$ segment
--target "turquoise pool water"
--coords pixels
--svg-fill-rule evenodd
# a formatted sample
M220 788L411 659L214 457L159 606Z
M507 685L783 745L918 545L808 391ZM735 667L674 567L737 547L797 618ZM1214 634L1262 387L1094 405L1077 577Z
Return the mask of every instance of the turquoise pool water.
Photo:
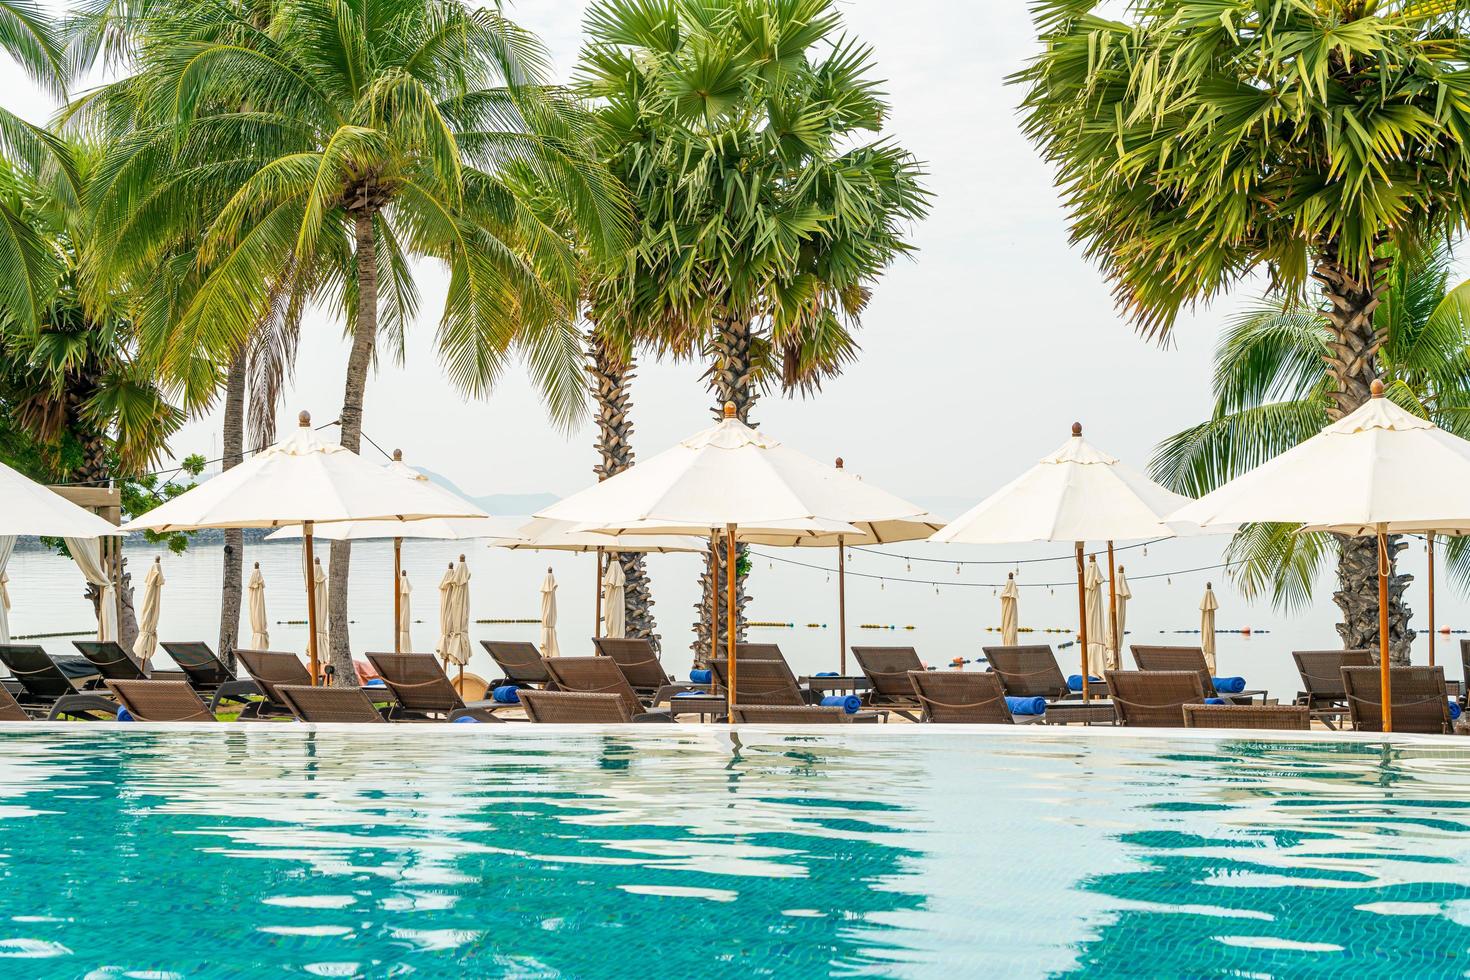
M1406 743L1086 736L1070 730L1009 735L953 728L806 734L745 729L616 730L402 726L375 731L222 725L212 731L76 725L59 730L17 726L0 732L0 975L32 977L411 976L1039 976L1464 977L1470 970L1470 752L1453 741Z

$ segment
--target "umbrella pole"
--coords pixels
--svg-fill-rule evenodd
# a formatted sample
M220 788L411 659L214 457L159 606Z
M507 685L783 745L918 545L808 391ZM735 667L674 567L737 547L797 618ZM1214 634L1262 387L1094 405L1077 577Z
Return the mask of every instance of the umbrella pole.
M594 636L602 636L602 587L603 565L603 553L602 548L598 547L595 552L596 558L595 601Z
M1079 640L1083 701L1090 699L1088 662L1088 639L1086 617L1084 576L1085 572L1084 559L1084 542L1078 540L1075 544L1075 558L1077 575L1079 616Z
M305 570L308 602L307 609L309 668L312 686L318 684L319 662L319 654L317 646L317 631L315 603L313 524L310 520L304 523Z
M1428 622L1429 626L1428 647L1428 664L1432 667L1436 664L1435 646L1435 532L1429 532L1427 536L1428 552Z
M1116 575L1114 544L1110 539L1107 544L1107 549L1109 576L1109 627L1114 660L1111 665L1116 669L1121 665L1121 639L1117 626L1117 608Z
M730 710L731 719L733 723L733 709L736 699L736 580L736 559L735 524L727 524L726 535L726 601L727 623L727 670L729 678L729 685L727 706Z
M1380 639L1380 687L1382 728L1384 732L1392 732L1391 676L1390 667L1388 612L1388 586L1389 562L1386 529L1381 524L1377 533L1378 551L1379 621Z
M846 648L845 581L845 558L844 535L838 535L838 561L839 583L838 593L839 631L839 673L845 676L846 672L845 658Z
M709 658L712 667L718 656L718 609L719 587L719 560L716 539L717 531L712 528L710 538L709 564L711 601L710 646Z
M394 562L394 577L393 598L394 620L394 653L401 653L401 630L402 622L401 599L401 559L402 537L395 537L393 542Z

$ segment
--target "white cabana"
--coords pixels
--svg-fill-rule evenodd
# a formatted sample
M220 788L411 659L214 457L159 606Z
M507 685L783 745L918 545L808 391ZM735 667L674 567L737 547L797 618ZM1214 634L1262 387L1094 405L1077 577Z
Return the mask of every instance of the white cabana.
M1084 698L1090 697L1088 652L1091 642L1085 599L1085 542L1108 542L1109 581L1115 581L1114 541L1165 538L1181 533L1199 533L1199 528L1167 518L1188 501L1082 440L1082 425L1074 423L1070 440L930 538L942 543L1007 544L1034 542L1073 542L1078 590L1079 656Z
M1379 624L1382 713L1384 730L1392 731L1392 711L1388 613L1389 535L1399 533L1470 533L1470 505L1463 490L1470 478L1470 443L1384 399L1382 382L1374 381L1370 401L1309 439L1175 512L1172 519L1210 526L1251 521L1301 524L1303 529L1377 538L1379 554Z
M270 649L269 625L265 605L265 584L258 562L255 562L247 587L249 616L252 632L252 649L265 650Z
M1000 595L1002 646L1016 646L1019 641L1019 627L1018 608L1019 590L1014 580L1014 573L1008 573L1006 584Z
M600 636L615 638L623 638L626 630L625 585L625 575L620 561L614 556L607 564L607 568L602 581L604 591L603 606L605 615L600 625Z
M148 666L157 648L158 636L158 626L161 610L161 591L165 581L161 568L161 560L155 556L155 561L150 566L144 582L144 593L138 620L138 633L133 646L133 652L144 665Z
M560 653L556 630L556 591L557 587L552 569L548 567L546 576L541 585L541 630L540 651L543 657L558 657Z
M316 526L347 521L382 520L413 521L429 518L488 517L481 509L425 481L404 479L338 445L324 444L311 428L309 414L302 412L295 433L244 462L126 524L121 530L193 530L207 528L302 526L308 568L314 561L313 539ZM309 656L312 678L319 675L319 648L313 576L307 575Z

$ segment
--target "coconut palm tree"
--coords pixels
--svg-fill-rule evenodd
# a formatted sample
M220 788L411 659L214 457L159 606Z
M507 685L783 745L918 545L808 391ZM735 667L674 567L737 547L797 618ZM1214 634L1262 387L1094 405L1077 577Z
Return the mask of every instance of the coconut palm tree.
M580 338L575 326L578 263L566 240L520 200L502 174L512 163L564 199L594 253L621 249L624 219L616 191L581 155L574 106L539 82L545 62L539 43L497 13L450 0L371 0L347 6L322 0L279 0L262 24L223 5L185 5L163 31L149 31L139 55L139 71L78 105L81 116L149 119L116 155L108 199L117 219L110 254L147 262L176 261L183 230L200 227L198 245L158 299L168 340L156 347L227 364L274 306L293 317L313 301L342 309L351 340L340 423L342 445L358 450L367 375L381 348L401 352L402 332L418 310L410 263L416 258L439 259L449 270L449 287L439 325L439 348L450 379L470 393L484 394L519 352L560 419L576 416L584 399ZM350 544L334 541L330 569L332 662L339 677L352 677L346 618Z
M855 355L854 333L874 282L895 258L908 252L905 228L927 211L919 163L880 133L888 107L873 76L872 51L844 35L835 0L600 0L585 15L587 40L577 74L579 90L596 104L598 146L610 169L629 190L637 213L638 247L621 262L602 269L592 291L592 318L609 337L634 339L608 348L618 356L641 347L705 359L716 418L727 402L746 423L758 395L771 387L810 392ZM707 651L710 574L706 569L694 650ZM603 414L621 415L622 386L608 374ZM603 432L610 458L630 458L620 433ZM746 604L742 579L738 604Z
M1322 306L1271 295L1230 321L1216 348L1213 383L1215 406L1210 418L1163 441L1152 463L1154 477L1179 492L1197 497L1316 434L1331 421L1333 383L1325 363L1333 337ZM1452 259L1447 247L1427 247L1417 258L1392 264L1374 321L1387 335L1377 357L1388 395L1405 408L1465 437L1470 431L1470 282L1452 285ZM1227 549L1226 560L1239 563L1231 572L1246 595L1268 594L1277 607L1293 609L1306 603L1323 565L1337 556L1340 538L1329 534L1297 534L1291 525L1260 524L1243 527ZM1363 647L1374 638L1350 632L1350 626L1376 616L1376 597L1340 590L1334 596L1344 615L1339 628L1345 647ZM1395 622L1408 622L1401 592L1406 578L1402 575L1389 596ZM1413 634L1394 631L1390 650L1406 662ZM1454 544L1455 560L1463 564L1465 550Z
M1112 284L1119 306L1149 338L1167 337L1181 308L1223 293L1253 270L1262 270L1284 293L1300 294L1313 284L1320 289L1329 335L1321 351L1328 419L1338 419L1364 404L1383 369L1387 327L1378 317L1394 264L1411 256L1419 242L1453 240L1470 220L1466 175L1470 170L1470 104L1464 97L1463 65L1470 54L1466 4L1375 0L1269 3L1258 0L1130 0L1122 5L1073 0L1039 0L1034 9L1044 49L1013 79L1024 86L1023 129L1057 171L1074 238ZM1369 647L1377 645L1375 542L1365 538L1340 541L1338 571L1343 592L1364 598L1345 609L1344 636ZM1398 602L1390 628L1395 636L1407 636L1407 609Z

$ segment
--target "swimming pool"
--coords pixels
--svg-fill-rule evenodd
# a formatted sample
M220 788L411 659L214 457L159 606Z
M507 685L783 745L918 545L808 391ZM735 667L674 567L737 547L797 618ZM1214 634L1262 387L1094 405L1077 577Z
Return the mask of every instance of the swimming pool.
M690 726L676 730L386 725L378 730L273 726L14 726L0 735L0 975L40 977L371 976L880 976L1464 976L1470 968L1470 750L1453 741L1215 739L1180 735L918 728L822 733Z

